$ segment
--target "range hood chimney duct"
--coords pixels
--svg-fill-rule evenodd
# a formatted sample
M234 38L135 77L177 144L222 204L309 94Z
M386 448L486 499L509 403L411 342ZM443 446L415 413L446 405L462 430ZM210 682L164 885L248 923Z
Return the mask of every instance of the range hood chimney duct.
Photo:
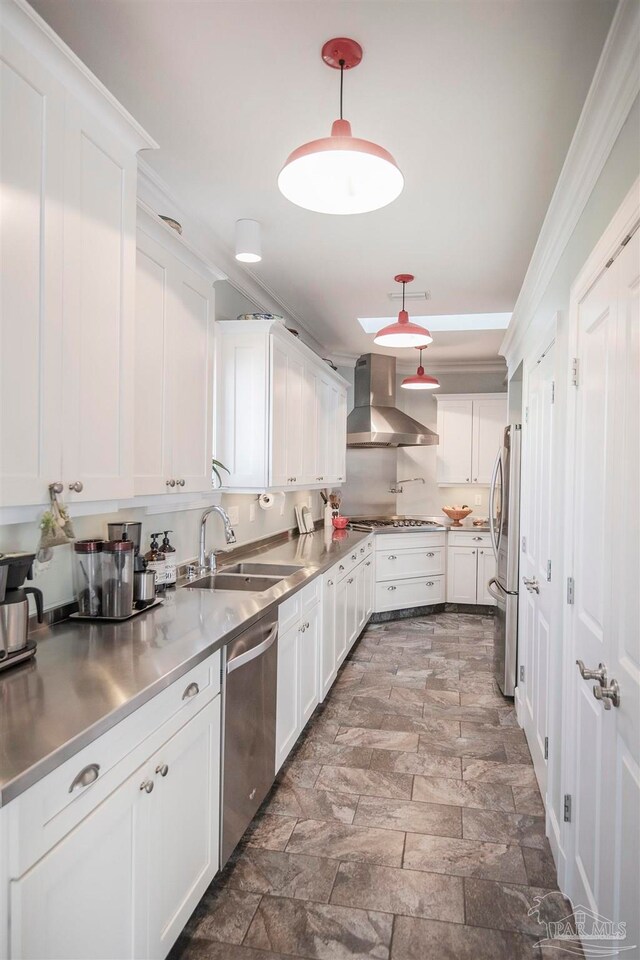
M347 418L347 447L391 447L436 445L439 441L438 435L427 427L405 414L396 407L396 358L371 353L362 356L356 361L354 387L354 408Z

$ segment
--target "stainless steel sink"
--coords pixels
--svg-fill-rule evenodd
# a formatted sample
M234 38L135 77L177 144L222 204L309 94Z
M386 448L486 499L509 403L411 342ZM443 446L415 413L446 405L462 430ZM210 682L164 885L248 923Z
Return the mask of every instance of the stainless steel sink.
M227 574L240 574L277 577L281 578L289 576L298 572L302 567L298 565L276 564L254 562L240 562L225 567L223 573Z
M214 590L232 591L263 592L269 589L282 580L282 576L252 576L235 573L226 573L211 574L196 580L185 583L184 587Z

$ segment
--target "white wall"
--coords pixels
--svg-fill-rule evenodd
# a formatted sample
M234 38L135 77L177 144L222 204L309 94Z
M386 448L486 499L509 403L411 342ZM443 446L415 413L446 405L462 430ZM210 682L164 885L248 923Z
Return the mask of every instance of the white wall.
M149 535L153 532L169 529L173 530L170 539L176 550L176 558L179 563L196 558L198 550L199 529L202 506L195 509L149 515L144 508L123 510L109 514L72 518L77 539L93 537L107 538L107 522L119 519L141 521L143 525L143 543L148 550ZM282 512L278 503L269 512L256 508L254 521L250 520L250 507L257 500L255 495L223 495L221 501L226 510L236 506L239 512L239 522L233 525L239 545L278 533L295 527L294 507L296 503L305 503L311 498L314 517L320 518L320 498L316 492L302 491L285 495ZM72 573L72 546L54 547L52 560L43 566L36 564L34 583L43 590L46 610L73 600ZM0 526L0 552L19 550L35 552L39 539L39 531L37 522ZM207 549L221 549L225 547L222 522L213 515L208 521L207 534ZM210 498L214 503L220 496Z
M564 639L562 629L565 598L564 515L567 395L569 384L568 316L571 285L640 172L640 101L636 99L583 212L540 302L531 319L531 326L525 347L525 364L535 360L536 341L558 312L558 322L555 353L554 470L553 487L557 494L554 510L556 519L552 558L554 570L561 572L554 584L552 624L549 702L550 706L549 727L550 754L548 776L548 807L557 830L554 849L561 862L563 857L562 806L565 789L561 766L561 747L565 733L562 726L563 688L562 660Z

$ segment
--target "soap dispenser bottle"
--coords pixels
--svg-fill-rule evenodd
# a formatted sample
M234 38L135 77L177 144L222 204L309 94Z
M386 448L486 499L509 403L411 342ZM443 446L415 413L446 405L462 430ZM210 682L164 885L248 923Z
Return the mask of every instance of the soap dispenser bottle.
M174 531L169 530L165 530L162 542L161 549L164 554L165 558L166 585L175 585L177 578L177 574L175 554L175 548L171 545L168 535Z
M144 555L147 562L147 570L155 572L155 580L156 590L164 590L167 582L166 565L165 553L160 549L158 541L161 533L151 533L151 542L149 551Z

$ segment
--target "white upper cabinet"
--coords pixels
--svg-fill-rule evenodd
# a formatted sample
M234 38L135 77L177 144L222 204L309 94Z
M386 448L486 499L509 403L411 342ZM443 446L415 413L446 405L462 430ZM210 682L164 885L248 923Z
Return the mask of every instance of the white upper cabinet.
M62 479L69 502L129 497L133 492L133 374L136 186L138 150L156 145L25 3L3 2L1 37L2 138L0 143L2 308L0 330L0 507L46 503L49 484Z
M213 283L217 276L189 250L182 240L152 214L140 207L137 243L135 334L135 378L134 459L135 493L141 495L210 491L213 423L213 378L214 298Z
M442 485L489 484L497 453L502 444L503 430L507 423L507 393L501 394L443 395L436 397L438 408L437 482Z
M305 345L292 337L280 323L264 321L224 321L217 324L217 387L215 455L231 472L224 476L224 487L238 490L332 485L345 480L346 426L346 383Z

